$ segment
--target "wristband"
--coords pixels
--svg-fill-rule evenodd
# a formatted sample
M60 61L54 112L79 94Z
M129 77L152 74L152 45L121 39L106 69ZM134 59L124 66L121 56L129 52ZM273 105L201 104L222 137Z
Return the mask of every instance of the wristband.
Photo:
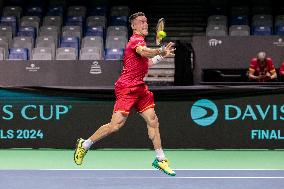
M153 56L155 57L151 58L152 62L153 65L158 63L164 59L165 58L159 55L156 55L158 56Z

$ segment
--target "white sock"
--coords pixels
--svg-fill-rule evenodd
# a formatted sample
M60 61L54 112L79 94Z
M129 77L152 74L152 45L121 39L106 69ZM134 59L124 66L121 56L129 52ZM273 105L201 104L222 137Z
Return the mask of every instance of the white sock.
M84 141L82 145L83 148L87 150L89 150L89 149L93 144L94 142L92 140L88 139Z
M162 149L156 149L155 152L156 152L156 156L159 161L162 161L166 159L165 155Z

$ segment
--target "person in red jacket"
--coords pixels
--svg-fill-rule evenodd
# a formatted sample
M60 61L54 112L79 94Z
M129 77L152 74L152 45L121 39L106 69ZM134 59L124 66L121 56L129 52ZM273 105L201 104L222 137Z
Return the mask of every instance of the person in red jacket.
M249 78L251 81L264 82L274 80L277 78L277 74L271 58L267 57L265 52L259 52L257 55L257 57L252 59L250 63L249 72Z
M279 70L280 80L283 81L284 81L284 60L281 65Z

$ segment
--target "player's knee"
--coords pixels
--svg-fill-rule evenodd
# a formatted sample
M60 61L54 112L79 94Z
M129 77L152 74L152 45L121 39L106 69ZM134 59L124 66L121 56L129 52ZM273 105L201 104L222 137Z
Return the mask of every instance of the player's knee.
M156 115L152 117L150 117L149 122L149 126L153 128L155 128L159 127L159 124L157 116Z
M114 122L116 123L111 122L109 125L109 128L110 132L117 132L124 124L124 122L122 121L118 121L120 122Z

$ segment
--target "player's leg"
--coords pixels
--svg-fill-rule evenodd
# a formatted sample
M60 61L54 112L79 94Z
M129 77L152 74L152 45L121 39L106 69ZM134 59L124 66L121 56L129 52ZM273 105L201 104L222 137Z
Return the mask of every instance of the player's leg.
M77 140L76 148L75 151L74 156L74 160L77 165L81 165L84 157L91 146L92 144L109 135L114 132L118 131L125 123L128 114L124 114L120 112L114 112L112 116L111 122L104 125L99 128L90 138L86 140L82 139L82 138Z
M154 108L149 108L142 112L141 111L141 115L145 120L147 124L149 138L150 138L153 144L156 154L156 158L152 164L154 167L161 170L167 174L173 176L177 175L176 174L169 166L169 162L165 156L165 155L162 148L160 134L159 127L159 123L158 118L154 110Z

